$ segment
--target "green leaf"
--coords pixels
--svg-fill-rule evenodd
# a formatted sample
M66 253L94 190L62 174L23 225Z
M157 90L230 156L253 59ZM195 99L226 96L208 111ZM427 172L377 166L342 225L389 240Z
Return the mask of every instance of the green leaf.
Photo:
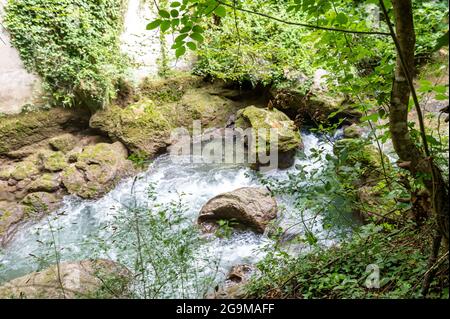
M170 7L177 7L181 6L181 3L176 1L174 3L173 1L170 5Z
M193 50L193 51L197 49L197 45L193 42L187 42L186 45L189 49Z
M204 32L203 28L197 25L195 25L192 29L193 32L198 33L202 33Z
M170 12L170 15L174 18L178 17L179 13L178 10L174 9L173 8Z
M147 30L151 30L155 29L159 27L161 23L161 20L158 19L153 21L148 24L147 24L146 28Z
M168 19L171 17L168 11L164 10L159 10L159 12L158 12L161 17Z
M336 17L337 22L340 24L345 24L349 21L348 20L347 16L343 13L339 13Z
M362 122L367 121L377 121L379 118L379 114L377 113L373 113L373 114L366 116L361 117L360 121Z
M190 38L191 38L196 41L201 43L202 41L203 43L204 39L202 35L198 33L192 33L191 35L190 33Z
M180 42L184 40L188 35L189 34L184 33L186 34L182 34L178 36L175 38L175 42Z
M221 5L222 6L218 6L214 11L215 14L220 17L225 17L226 15L226 11L225 7Z
M175 52L176 58L178 58L185 54L186 51L186 47L184 46L179 46L181 47L177 48Z
M189 32L192 28L191 26L187 25L183 27L179 32L181 33L185 33Z
M163 32L167 31L170 27L171 26L171 22L170 20L166 20L162 22L161 25L161 31Z

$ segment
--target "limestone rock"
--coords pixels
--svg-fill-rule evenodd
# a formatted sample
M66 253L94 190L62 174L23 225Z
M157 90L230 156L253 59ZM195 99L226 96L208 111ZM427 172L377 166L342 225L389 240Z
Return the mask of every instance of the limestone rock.
M221 194L209 200L201 209L198 219L198 223L202 226L205 231L213 231L218 220L233 220L239 223L239 225L249 228L259 233L263 233L270 221L276 218L277 214L277 203L268 190L260 188L244 187L233 191Z
M26 160L21 162L16 165L10 175L14 180L20 181L32 176L36 175L40 172L38 167L33 161L29 160Z
M39 191L47 192L51 192L55 191L59 188L60 184L60 179L58 174L54 174L44 173L44 174L40 176L29 184L27 188L29 192L41 192Z
M35 192L27 195L22 201L23 205L27 206L29 212L38 213L46 213L50 212L55 209L59 205L59 201L58 197L54 194L46 192Z
M120 179L132 171L132 163L127 158L128 153L125 147L119 142L111 144L103 143L87 146L77 157L77 161L65 169L62 174L62 181L69 193L85 198L94 198L99 196L110 190Z
M78 131L80 127L87 126L88 113L80 109L68 108L53 108L49 110L42 110L3 117L0 122L0 154L4 154L18 149L24 146L33 144L62 133L66 130Z
M99 259L97 260L86 260L75 262L63 262L59 264L59 272L57 265L55 265L38 272L33 272L24 276L14 279L0 286L0 298L54 299L95 298L120 298L125 296L127 291L127 285L129 281L129 272L126 268L115 263L109 260ZM111 286L106 283L115 282Z
M56 151L61 151L65 153L66 153L74 148L77 142L77 140L74 136L73 134L67 133L55 137L50 139L49 141L49 145Z
M252 151L256 152L257 164L260 164L260 153L265 154L270 154L270 146L269 142L277 141L276 145L278 153L278 168L286 168L292 166L294 162L294 156L297 150L303 146L300 135L293 121L292 121L282 112L276 109L269 110L269 109L258 108L254 106L249 106L237 112L237 118L235 122L236 127L243 129L251 128L254 129L253 134L256 134L258 141L261 139L265 141L265 148L261 150L259 141L256 146ZM260 129L273 130L276 136L271 136L268 130L266 134L257 134L257 130Z

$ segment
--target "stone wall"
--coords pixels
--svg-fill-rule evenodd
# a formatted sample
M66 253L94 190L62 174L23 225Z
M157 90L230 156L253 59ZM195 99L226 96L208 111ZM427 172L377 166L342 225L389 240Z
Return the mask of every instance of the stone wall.
M9 36L3 25L4 6L7 0L0 0L0 87L0 113L9 114L19 113L24 105L28 103L33 103L39 97L40 85L40 79L26 70L20 58L17 50L11 46Z

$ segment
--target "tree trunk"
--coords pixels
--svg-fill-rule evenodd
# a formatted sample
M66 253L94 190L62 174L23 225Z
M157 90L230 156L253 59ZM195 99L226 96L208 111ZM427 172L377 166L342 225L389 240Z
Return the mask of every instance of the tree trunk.
M424 155L420 149L416 147L411 137L408 127L408 104L411 91L407 76L411 77L415 70L414 61L415 36L411 0L393 0L396 34L400 51L397 55L395 74L391 95L389 118L390 122L390 130L394 148L401 161L410 162L405 167L409 169L412 175L416 178L420 178L425 176L424 181L425 186L432 195L433 209L438 227L448 248L449 218L448 187L443 178L441 172L431 159ZM404 71L403 62L406 66L407 70L407 75Z

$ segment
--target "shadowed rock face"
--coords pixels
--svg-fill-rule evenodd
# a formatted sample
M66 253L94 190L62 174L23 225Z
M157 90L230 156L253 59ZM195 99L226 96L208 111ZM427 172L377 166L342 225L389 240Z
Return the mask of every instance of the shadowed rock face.
M215 230L218 220L234 220L240 225L251 229L259 233L263 233L265 231L267 224L277 216L277 203L268 190L260 188L244 187L235 190L231 192L224 193L217 196L208 201L202 208L198 218L198 222L206 233Z
M129 275L129 271L126 268L108 260L98 259L100 260L85 260L77 262L66 262L45 269L39 272L34 272L12 280L0 286L0 298L51 299L62 298L72 299L77 298L107 297L112 298L123 297L125 293ZM114 284L110 283L114 280Z

